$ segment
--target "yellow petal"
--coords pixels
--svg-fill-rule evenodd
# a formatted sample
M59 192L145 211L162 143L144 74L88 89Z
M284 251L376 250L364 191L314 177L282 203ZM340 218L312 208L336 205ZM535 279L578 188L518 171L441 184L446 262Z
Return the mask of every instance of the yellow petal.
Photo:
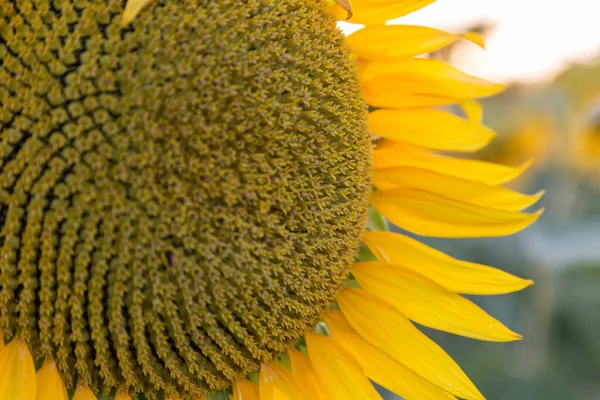
M297 395L293 383L291 373L281 366L273 362L266 364L262 364L261 369L259 387L260 400L297 400Z
M114 400L132 400L132 398L126 390L122 389L121 389L119 390L118 390Z
M37 372L37 376L36 380L37 384L37 391L36 400L68 400L68 397L65 385L57 369L55 362L51 359L46 359L43 364L41 369Z
M140 13L143 8L154 0L128 0L123 14L121 24L126 25L130 24L136 16Z
M24 340L17 338L11 341L0 353L0 399L21 400L36 400L36 374L32 357Z
M325 383L326 389L333 399L374 400L379 400L381 399L365 375L362 369L354 357L338 345L331 339L325 336L312 332L307 332L305 337L310 358L315 370L321 381Z
M418 107L459 103L475 98L487 97L498 93L505 89L505 85L494 83L466 74L442 61L431 59L412 58L399 60L377 60L366 63L360 71L366 100L372 106L386 108Z
M74 396L72 400L97 400L97 398L90 388L86 386L81 385L79 386L78 386L74 394Z
M350 22L361 24L381 24L387 21L406 15L422 8L434 2L436 0L351 0L350 4L352 8L352 15ZM347 13L337 4L331 7L327 10L340 20L346 19Z
M0 353L4 348L5 347L4 344L3 333L1 327L0 330Z
M421 236L427 236L451 238L486 237L501 236L515 233L527 227L537 220L543 209L532 214L488 208L452 199L422 190L402 189L383 190L374 192L371 197L371 204L391 222L403 229Z
M291 366L293 382L298 394L299 400L332 400L316 373L309 358L302 353L290 347L288 350L288 354Z
M363 290L345 289L338 296L338 303L344 315L352 326L361 336L396 360L411 368L415 372L432 383L460 398L471 400L484 398L469 379L455 362L436 344L415 328L409 320L388 303L372 296Z
M407 58L434 51L446 46L465 36L453 34L445 31L422 26L404 25L372 25L364 28L353 33L346 38L346 42L351 48L356 56L367 59L392 59ZM478 38L473 35L473 39Z
M415 167L445 174L464 179L485 183L491 185L498 185L503 184L512 180L519 176L531 165L532 161L529 161L517 167L512 167L476 160L447 157L430 153L413 151L409 152L399 149L395 146L382 147L375 150L373 154L374 166L375 170L396 167Z
M390 391L408 399L434 400L443 399L454 399L456 398L414 372L408 367L395 360L381 350L364 339L352 328L341 312L327 311L323 317L331 334L332 339L347 351L353 354L369 378Z
M485 39L483 35L481 33L477 32L468 32L461 35L463 38L475 44L484 49L486 48Z
M485 207L513 211L520 211L536 203L543 196L543 191L533 195L525 195L500 186L488 185L480 182L476 182L418 168L394 167L395 168L379 169L374 172L374 183L378 190L401 188L416 188L457 200Z
M473 303L420 274L400 266L377 262L368 262L364 263L356 263L351 270L353 275L363 289L375 296L383 299L392 305L406 317L424 326L475 339L489 341L502 342L518 340L521 336L513 332Z
M480 102L476 101L466 101L462 103L461 102L461 106L466 115L468 119L476 123L481 124L483 119L483 108Z
M417 272L431 279L449 290L457 293L481 295L502 294L517 291L531 285L533 281L520 278L498 269L483 265L455 259L416 240L400 234L389 232L372 232L364 232L363 242L380 261L395 264Z
M260 400L259 394L259 390L258 386L244 379L245 380L240 380L235 382L232 389L233 391L233 400Z
M400 141L419 146L437 150L465 152L474 152L484 147L492 140L495 135L494 131L478 123L473 122L444 111L431 109L407 109L403 110L381 109L370 113L368 119L368 127L371 134L395 141Z

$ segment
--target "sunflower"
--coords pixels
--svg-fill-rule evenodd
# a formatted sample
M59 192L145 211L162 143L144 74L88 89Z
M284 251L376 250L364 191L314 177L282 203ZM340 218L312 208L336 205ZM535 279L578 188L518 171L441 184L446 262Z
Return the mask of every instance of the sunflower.
M319 0L130 0L11 0L0 4L0 134L0 327L0 400L168 398L301 399L377 399L371 380L408 399L482 399L482 395L454 361L412 323L476 339L503 342L521 338L460 294L489 295L517 291L532 283L490 267L454 259L406 235L387 231L387 221L414 235L454 238L507 235L527 227L540 215L520 212L536 202L540 195L523 195L501 187L524 170L448 155L478 151L492 139L493 132L481 125L482 110L472 99L497 94L504 86L469 76L440 61L415 56L437 50L461 38L479 42L477 35L455 35L424 27L383 24L425 6L434 0L359 0L323 3ZM365 27L345 39L335 22L349 15ZM443 105L461 104L467 118L444 111Z

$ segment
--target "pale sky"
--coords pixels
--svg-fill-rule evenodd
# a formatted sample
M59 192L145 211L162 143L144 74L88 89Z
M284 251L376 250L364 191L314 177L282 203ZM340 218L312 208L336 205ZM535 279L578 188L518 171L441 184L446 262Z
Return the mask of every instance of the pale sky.
M550 79L565 65L572 61L584 61L600 53L600 0L438 0L437 2L419 11L398 20L403 23L430 26L459 32L477 22L488 21L494 24L496 28L487 38L487 50L482 50L473 45L466 43L461 48L459 66L467 72L493 80L507 82L538 82Z

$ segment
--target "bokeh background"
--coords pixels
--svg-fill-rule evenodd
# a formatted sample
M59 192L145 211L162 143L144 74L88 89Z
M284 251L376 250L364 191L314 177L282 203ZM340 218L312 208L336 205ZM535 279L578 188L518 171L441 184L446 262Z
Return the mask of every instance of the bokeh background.
M484 101L485 123L497 131L497 137L489 147L475 156L481 159L516 165L533 158L536 163L513 185L523 192L532 193L545 188L546 194L540 204L547 209L540 221L525 231L511 237L469 240L425 240L430 244L458 258L499 267L519 276L533 279L537 284L520 293L490 297L473 297L474 301L507 325L524 336L524 340L506 344L479 342L425 329L436 341L454 357L489 400L600 400L600 28L597 2L588 0L550 1L546 0L439 0L434 4L397 22L442 28L458 33L476 30L486 37L487 49L483 50L465 40L430 57L442 58L472 74L511 84L511 88L501 95ZM397 396L386 393L386 400L398 400Z

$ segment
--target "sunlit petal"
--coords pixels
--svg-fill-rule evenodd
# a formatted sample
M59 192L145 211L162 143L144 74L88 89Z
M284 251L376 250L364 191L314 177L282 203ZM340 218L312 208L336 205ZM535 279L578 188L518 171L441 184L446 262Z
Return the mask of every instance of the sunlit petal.
M72 400L97 400L97 398L90 388L86 386L82 385L78 386L75 392Z
M466 36L453 34L445 31L422 26L406 25L370 25L349 35L346 41L357 57L369 59L390 59L407 58L434 51L446 46L461 38L465 38L480 43L475 36Z
M464 112L468 119L476 123L482 123L483 117L483 107L480 102L476 101L466 101L460 104Z
M364 339L355 331L340 312L331 311L324 314L324 319L331 334L332 339L347 351L353 354L370 379L389 390L407 399L435 400L442 399L455 399L452 395L423 378L408 367L395 360L381 350Z
M36 380L37 384L37 389L36 400L68 400L66 388L64 383L57 369L55 362L51 359L46 359L43 364L41 369L37 372L37 376Z
M483 265L455 259L416 240L401 234L389 232L365 232L362 240L379 260L413 270L429 278L450 290L457 293L485 295L509 293L520 290L532 284L531 280L522 279L498 269Z
M244 379L245 380L240 380L235 382L232 387L233 395L233 400L260 400L259 394L259 390L258 386Z
M502 236L515 233L527 227L537 220L543 210L531 214L483 207L446 197L422 190L401 188L373 192L370 203L391 222L403 229L422 236L444 237L449 238L485 237Z
M281 366L273 362L261 365L259 388L260 400L297 400L298 398L294 386L291 373Z
M489 143L495 135L494 131L480 124L459 117L451 113L439 110L429 109L416 109L402 110L382 109L369 113L368 126L371 134L392 140L405 142L410 144L437 150L471 152L481 149Z
M291 366L293 381L295 387L298 394L299 400L332 400L320 379L319 379L309 358L302 353L290 347L287 351Z
M447 157L422 151L408 151L386 142L386 146L382 146L374 151L373 157L375 170L396 167L414 167L424 169L449 175L459 178L485 183L491 185L499 185L507 182L519 176L531 165L531 160L517 167L512 167L476 160Z
M312 332L308 332L305 337L310 358L315 370L321 381L325 383L327 390L333 399L374 400L379 400L381 399L369 381L355 358L348 353L331 339L325 336Z
M386 21L401 17L420 9L434 2L436 0L351 0L350 2L352 9L352 16L349 21L358 24L381 24ZM330 6L329 11L340 20L345 20L348 13L337 4Z
M355 330L365 339L398 361L409 367L421 376L436 385L457 396L468 400L483 399L483 397L469 379L460 368L442 349L413 326L411 322L391 305L372 296L363 290L351 289L344 289L338 296L338 303L344 315Z
M521 336L513 332L473 303L424 276L408 269L379 262L355 263L351 272L363 289L375 296L383 299L395 307L406 317L422 325L458 335L481 340L501 342L519 340Z
M365 95L368 103L373 106L395 108L429 106L459 103L476 98L491 96L504 90L505 85L490 82L480 78L469 75L441 61L430 59L411 58L399 60L378 60L367 63L360 71Z
M500 186L496 186L459 178L418 168L395 167L393 168L381 169L374 171L374 184L380 190L407 188L413 188L420 189L454 199L484 207L513 211L521 211L536 203L543 195L543 191L533 195L525 195Z
M11 341L0 353L0 399L21 400L36 400L36 372L31 354L24 340L17 338Z

